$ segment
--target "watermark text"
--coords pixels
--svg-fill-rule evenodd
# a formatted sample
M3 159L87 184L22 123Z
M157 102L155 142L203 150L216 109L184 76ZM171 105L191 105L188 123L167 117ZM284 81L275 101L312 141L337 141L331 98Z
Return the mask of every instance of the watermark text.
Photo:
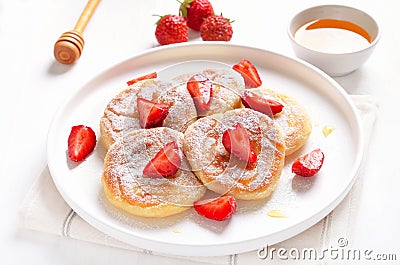
M283 260L328 260L326 259L335 260L349 260L394 261L400 260L400 256L395 253L379 253L376 251L368 249L356 249L348 247L348 240L345 238L339 238L336 245L321 249L311 248L292 248L288 249L283 247L277 248L266 245L262 248L258 249L257 254L260 259L267 260L272 260L276 259Z

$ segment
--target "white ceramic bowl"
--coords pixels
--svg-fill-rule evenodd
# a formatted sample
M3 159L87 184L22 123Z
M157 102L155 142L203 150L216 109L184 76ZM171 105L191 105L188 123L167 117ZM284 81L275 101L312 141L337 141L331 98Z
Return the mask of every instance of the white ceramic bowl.
M380 38L380 33L378 23L369 15L362 11L352 7L337 5L324 5L320 6L315 6L302 11L293 17L288 26L288 34L296 56L316 66L331 76L342 76L348 74L357 69L369 58ZM371 36L371 41L369 45L363 49L352 52L340 53L331 53L314 50L303 45L298 42L295 37L296 31L302 26L312 21L321 19L334 19L347 21L356 24L365 30Z

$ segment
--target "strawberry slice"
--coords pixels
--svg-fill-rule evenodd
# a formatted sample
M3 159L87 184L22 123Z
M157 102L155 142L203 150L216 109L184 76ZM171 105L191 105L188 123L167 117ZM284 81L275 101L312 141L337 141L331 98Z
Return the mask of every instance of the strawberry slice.
M318 173L322 166L324 161L324 154L319 148L314 150L309 153L302 156L296 159L292 165L292 172L300 176L306 177L310 177L316 175L314 174Z
M150 128L162 126L164 120L167 116L168 115L170 106L150 101L143 98L138 98L137 101L137 106L139 114L139 119L141 127L147 129L145 128Z
M94 132L90 127L82 125L72 126L70 134L68 138L68 155L71 160L75 162L79 162L84 160L94 149L96 144L96 136Z
M202 74L195 74L188 80L187 84L187 88L190 94L194 101L197 110L199 114L205 113L204 112L208 109L211 102L212 92L212 82Z
M257 161L257 156L251 147L249 137L245 128L238 122L234 127L226 130L223 134L222 138L222 142L227 151L242 160L248 163L253 163Z
M262 82L260 77L256 68L250 61L244 59L237 64L236 64L232 67L234 70L241 74L244 79L244 80L246 87L255 88L261 86Z
M157 78L157 74L156 72L152 72L152 73L147 74L133 79L126 82L128 86L129 86L135 83L143 80Z
M156 178L163 177L168 177L173 175L177 172L181 165L181 158L179 154L179 150L178 146L176 142L170 142L163 147L148 163L143 170L143 174L147 176Z
M242 102L245 107L250 108L257 111L267 115L271 117L276 114L281 112L284 106L279 102L275 100L266 98L259 95L250 91L251 90L245 90L242 98Z
M194 208L198 214L207 218L218 221L222 221L230 218L236 210L236 201L233 196L227 195L229 196L224 196L217 198L215 198L194 202Z

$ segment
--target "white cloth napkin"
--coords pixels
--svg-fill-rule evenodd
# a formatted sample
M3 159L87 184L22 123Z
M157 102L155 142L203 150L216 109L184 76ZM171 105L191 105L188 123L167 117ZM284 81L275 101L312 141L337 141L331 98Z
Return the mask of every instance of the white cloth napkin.
M127 249L133 251L137 251L151 255L168 256L125 244L99 231L88 224L71 209L62 198L55 187L47 166L37 178L22 204L19 212L20 227L50 233L68 238L77 239L109 246ZM319 222L304 232L283 242L269 247L277 249L282 248L288 250L295 248L299 250L314 248L319 251L343 243L337 241L350 239L351 235L353 219L357 216L357 208L359 195L362 191L362 183L363 175L367 173L361 168L355 184L352 189L339 206ZM228 256L210 257L199 257L167 256L171 258L178 258L213 264L267 264L300 264L301 261L292 259L284 260L276 257L272 260L270 256L265 259L260 258L258 254L265 256L265 252L253 251ZM372 131L378 107L377 103L371 96L363 95L351 96L360 114L367 144ZM307 260L307 264L320 264L322 261ZM338 261L324 259L324 264L331 262L338 265Z

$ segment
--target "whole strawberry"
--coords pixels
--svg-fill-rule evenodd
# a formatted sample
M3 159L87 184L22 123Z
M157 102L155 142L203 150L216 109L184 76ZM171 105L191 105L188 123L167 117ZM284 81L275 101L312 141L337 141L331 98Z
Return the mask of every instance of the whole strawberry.
M233 33L232 25L230 20L226 18L221 15L213 15L215 16L210 16L205 19L200 28L200 32L201 36L204 41L230 41L232 37Z
M189 27L191 29L199 31L200 29L201 24L203 23L204 19L215 14L212 6L210 2L207 0L185 0L181 3L180 10L180 15L181 15L187 19L187 23Z
M187 42L188 40L188 28L186 20L182 16L172 15L166 15L161 17L157 23L155 34L157 40L161 45L165 45L174 43Z

